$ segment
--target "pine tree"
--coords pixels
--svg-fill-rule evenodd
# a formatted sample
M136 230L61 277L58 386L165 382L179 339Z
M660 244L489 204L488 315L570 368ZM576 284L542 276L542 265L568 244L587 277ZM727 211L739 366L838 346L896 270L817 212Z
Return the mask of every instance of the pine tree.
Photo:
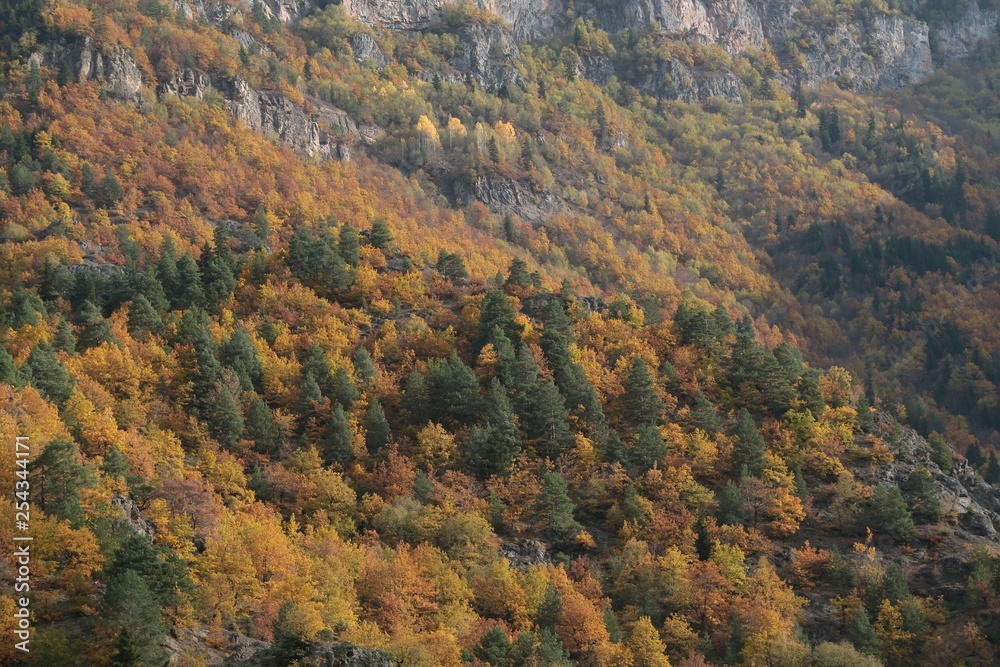
M633 430L644 424L650 424L659 425L665 408L656 391L651 374L645 361L639 357L634 357L629 373L625 383L625 392L621 399L621 412L624 423Z
M746 514L745 505L742 493L737 485L729 480L717 496L717 510L716 517L721 524L732 525L738 525L743 524L746 519Z
M878 657L881 653L881 643L871 623L867 612L864 607L859 607L853 613L847 625L847 637L858 650L865 654Z
M37 481L32 485L33 492L32 497L46 513L66 521L76 527L82 524L84 517L80 503L82 490L92 484L93 478L91 471L81 461L81 456L77 446L72 440L54 440L45 446L42 452L32 463L33 478Z
M345 410L350 410L355 401L361 397L361 393L355 385L350 373L342 366L338 366L330 383L330 398L337 402Z
M500 626L495 626L491 630L484 634L478 645L474 649L473 653L478 660L495 667L502 667L507 664L507 657L511 649L511 643L505 631Z
M373 221L370 233L370 239L371 245L380 250L388 250L394 239L385 221L380 218L377 218Z
M146 297L139 293L129 302L128 313L128 324L129 332L139 340L144 340L151 334L160 334L163 325L161 316Z
M532 280L526 263L521 257L515 257L512 261L508 269L508 275L504 283L505 288L513 286L523 289L528 289L532 287Z
M569 346L573 339L573 331L569 320L562 306L557 302L552 301L548 306L543 317L545 324L541 339L541 348L552 371L555 382L567 405L573 414L590 426L591 434L599 438L606 437L607 422L596 392L589 382L583 368L572 360Z
M874 415L870 405L866 396L862 395L858 400L856 406L857 418L856 429L862 433L869 434L874 430Z
M521 337L521 327L515 320L516 313L505 294L498 289L493 289L487 293L480 310L479 325L479 335L476 346L480 348L486 344L494 326L499 327L511 343L516 347L520 345Z
M758 430L755 422L747 410L741 409L737 415L733 453L733 470L739 474L745 469L750 475L759 476L763 470L766 445Z
M124 479L128 476L129 466L127 460L121 450L116 444L112 444L107 455L102 463L101 470L106 476L116 479Z
M637 430L636 439L628 453L628 462L642 474L649 470L666 456L667 450L662 434L657 426L651 423L640 426Z
M110 578L103 598L104 616L106 620L114 620L120 628L112 661L112 665L134 667L160 664L164 658L159 643L167 629L163 621L159 601L143 578L133 570L127 570L119 575Z
M226 384L220 382L215 386L206 399L202 414L209 428L210 434L223 446L227 448L234 448L240 444L244 430L244 422L239 406L230 389Z
M819 386L820 372L815 369L809 368L804 371L797 385L798 395L804 407L810 411L817 418L822 415L826 408L823 396Z
M880 533L888 535L895 541L901 543L907 543L913 540L916 534L916 530L909 511L899 489L895 487L888 488L880 487L870 501L865 518L869 527L877 528Z
M521 445L513 412L503 387L495 377L491 383L485 404L486 414L484 426L473 426L467 439L465 458L471 470L482 480L494 475L502 476L508 473L521 450Z
M691 412L693 425L711 435L715 435L722 430L723 425L714 406L699 388L696 394L693 403Z
M245 421L245 427L247 436L254 441L256 451L275 457L281 453L282 436L278 425L274 419L272 411L260 396L254 395L248 406Z
M535 504L535 512L542 524L546 536L553 540L558 548L566 548L571 545L572 541L582 530L582 526L575 520L574 515L575 506L568 494L568 485L564 477L554 472L548 472L543 476L542 487Z
M382 407L378 399L372 399L365 416L365 443L369 454L376 454L385 448L388 444L391 437L391 431Z
M344 262L350 266L357 266L360 261L360 237L357 229L349 224L345 224L340 228L339 243L339 253Z
M555 459L572 446L574 439L567 422L567 413L563 399L551 378L539 378L540 369L528 346L522 346L514 365L514 383L512 393L512 403L519 420L525 444L533 447L539 456Z
M60 406L68 399L74 390L75 382L48 343L39 342L33 349L22 368L28 382L42 393L47 398Z
M509 243L516 243L516 232L513 220L510 215L505 215L503 223L504 239Z
M367 386L376 376L377 373L371 357L368 351L365 347L361 346L356 351L352 359L356 372L360 378L363 385Z
M434 362L429 369L424 382L424 389L426 400L424 417L430 421L452 427L474 424L479 419L482 409L482 401L479 388L479 381L474 372L454 353L448 358Z
M13 357L4 345L0 342L0 383L5 383L17 387L21 385L21 379L19 374Z
M510 388L513 384L513 367L517 356L512 343L498 326L494 325L491 330L487 338L487 343L493 346L497 361L495 371L495 376L501 383L505 387Z
M935 524L941 519L940 498L937 484L932 474L925 468L921 466L913 470L904 481L900 488L907 501L913 520L919 524Z
M263 366L258 356L252 340L246 330L241 326L236 328L232 335L224 344L221 351L222 362L233 371L240 383L240 387L244 391L260 390L263 380Z
M938 434L932 434L928 441L932 450L931 459L941 470L946 475L950 475L954 468L955 460L953 451L946 441Z
M103 317L98 308L91 301L86 301L77 316L80 327L79 343L85 349L96 347L104 343L115 343L115 338L109 321Z
M201 307L205 305L206 301L202 287L201 274L196 262L189 253L185 253L177 260L176 267L177 274L175 292L169 295L172 307L179 310L184 310L194 307Z
M229 247L217 245L213 248L206 243L202 250L199 266L202 282L202 289L207 307L212 311L229 298L236 286L237 282L231 267L225 258ZM221 251L224 247L225 253Z
M321 443L321 451L326 465L339 465L345 469L353 460L355 455L352 443L352 433L344 409L340 404L336 404L334 408Z

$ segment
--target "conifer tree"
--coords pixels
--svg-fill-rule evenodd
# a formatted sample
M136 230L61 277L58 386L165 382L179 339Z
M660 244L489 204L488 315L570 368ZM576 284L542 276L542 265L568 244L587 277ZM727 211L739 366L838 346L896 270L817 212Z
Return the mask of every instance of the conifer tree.
M388 445L391 435L391 430L380 402L373 398L365 415L365 443L369 454L374 455L378 453Z
M722 430L723 425L714 406L707 398L699 388L696 394L693 403L691 412L693 425L711 435L715 435Z
M648 471L667 454L667 448L660 430L656 425L649 423L638 427L636 438L628 454L629 463L641 473Z
M203 307L206 302L202 286L201 274L196 262L189 253L185 253L177 260L176 269L177 274L175 291L169 295L173 309L184 310L194 307Z
M868 400L866 396L862 395L858 400L856 406L857 418L856 429L862 433L868 434L874 430L874 415Z
M539 456L555 459L573 445L573 437L567 422L567 413L563 399L551 378L542 379L539 375L540 369L528 346L522 346L514 365L514 383L512 393L512 403L519 420L525 443L533 447Z
M864 607L859 607L854 612L848 622L847 631L847 637L856 648L863 653L878 657L881 653L881 643L871 623L867 612Z
M210 392L205 401L202 411L202 415L208 425L210 434L223 446L227 448L234 448L239 445L243 435L245 424L238 404L231 390L225 383L219 382Z
M345 224L340 228L339 241L339 253L344 262L348 265L353 267L358 265L360 261L360 237L357 229L349 224Z
M486 416L482 427L474 426L468 435L465 458L471 470L482 480L494 475L502 476L508 473L521 450L521 445L513 413L504 388L495 377L490 386L485 403Z
M553 540L558 548L565 548L571 545L572 541L581 531L582 527L574 517L575 506L568 494L568 485L564 477L554 472L547 472L542 479L542 487L535 504L535 512L542 523L546 536Z
M733 453L733 470L738 474L742 474L745 469L749 475L759 476L763 470L766 445L758 430L755 422L747 410L741 409L737 415Z
M376 376L376 370L371 357L366 347L360 346L356 351L352 359L356 372L364 385L368 385Z
M232 269L227 259L231 254L226 246L217 244L215 248L205 243L198 265L202 281L202 289L206 305L210 310L214 310L230 296L235 288L237 282Z
M478 420L482 409L482 401L479 388L479 381L475 374L454 352L449 358L434 362L429 369L424 384L426 400L424 417L428 420L450 426L470 425Z
M272 411L260 396L254 395L248 406L245 421L246 434L254 443L256 451L274 456L280 455L282 440L282 436L278 424L275 422Z
M75 382L48 343L39 342L33 349L21 370L30 384L40 391L42 395L60 406L68 399L74 390Z
M115 338L109 321L103 317L98 308L91 301L85 301L77 316L80 327L79 343L85 349L98 346L103 343L115 343Z
M900 491L897 487L886 488L881 486L876 491L869 504L865 519L869 527L877 528L881 533L888 535L898 543L907 543L912 541L916 534L915 526Z
M222 361L233 371L240 383L242 391L260 390L263 379L263 366L258 356L252 340L246 330L240 325L233 333L223 346L221 352Z
M573 339L573 333L571 325L562 306L556 302L551 302L547 308L544 316L545 326L541 339L541 347L549 366L552 370L555 382L571 412L590 426L592 434L601 438L606 437L606 419L596 392L590 384L582 367L578 364L572 361L569 346Z
M151 334L157 334L161 332L163 325L161 316L146 297L142 294L138 294L129 302L128 313L128 324L129 332L139 340L144 340Z
M81 462L81 456L75 441L59 439L47 444L40 455L32 463L32 468L36 482L33 486L33 497L46 513L66 521L76 527L82 524L84 518L81 506L81 491L93 482L92 472Z
M354 451L352 443L352 433L343 407L339 403L334 406L332 414L321 443L321 449L325 465L337 464L344 468L354 460Z
M370 232L370 241L373 247L383 251L388 250L394 239L385 221L380 218L376 218L373 222Z
M21 380L13 357L4 345L0 342L0 383L6 383L16 387L20 386Z
M520 346L521 336L521 327L515 320L516 313L505 294L500 289L493 289L487 293L481 308L479 320L479 337L477 343L479 348L485 345L494 326L499 327L515 347Z
M746 513L744 499L739 487L730 480L729 480L717 496L717 510L716 517L721 524L734 525L742 524L746 518Z
M505 288L513 286L523 289L528 289L532 287L532 282L526 261L519 257L515 257L512 261L508 269L508 275L504 283Z
M663 412L665 408L656 391L651 374L645 361L639 357L635 357L632 362L629 373L625 383L625 392L621 399L621 412L624 423L633 430L644 424L653 424L658 425L661 421Z

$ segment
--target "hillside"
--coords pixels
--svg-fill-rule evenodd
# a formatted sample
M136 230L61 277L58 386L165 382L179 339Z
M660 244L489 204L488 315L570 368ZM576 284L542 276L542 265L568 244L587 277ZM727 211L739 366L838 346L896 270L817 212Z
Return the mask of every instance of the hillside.
M0 645L0 663L32 665L602 665L990 665L1000 653L1000 293L1000 187L995 113L1000 9L989 2L847 0L395 1L20 0L0 6L0 435L31 437L32 639L29 655ZM5 447L1 539L14 543L16 451ZM0 627L13 634L16 597L0 591Z

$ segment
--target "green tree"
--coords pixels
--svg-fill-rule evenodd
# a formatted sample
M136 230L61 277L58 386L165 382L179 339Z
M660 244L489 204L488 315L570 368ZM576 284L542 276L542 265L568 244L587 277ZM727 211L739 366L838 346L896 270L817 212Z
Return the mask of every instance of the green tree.
M715 435L722 430L723 425L714 406L699 388L694 398L691 410L691 416L693 425L711 435Z
M173 293L168 293L173 309L184 310L194 307L201 307L205 305L206 301L203 289L200 271L196 262L190 254L185 253L176 261L176 285Z
M352 359L356 372L364 385L368 385L376 376L377 373L369 352L365 347L360 346L356 351Z
M128 313L128 324L129 332L139 340L144 340L151 334L161 333L163 324L160 314L143 294L138 294L129 302Z
M56 350L63 351L70 355L76 353L76 339L71 326L65 318L60 317L52 343Z
M511 643L505 631L500 626L495 626L485 634L475 648L473 652L476 658L483 662L496 667L501 667L507 664L507 657L511 648Z
M103 317L99 309L91 301L85 301L76 318L80 326L79 342L84 349L96 347L104 343L115 343L115 338L109 321Z
M465 458L471 470L482 480L494 475L504 476L508 473L521 450L521 444L513 412L504 389L495 377L490 386L485 403L486 416L484 426L473 426L467 439Z
M380 218L376 218L372 223L370 234L370 239L371 245L380 250L388 250L394 239L385 221Z
M263 365L259 358L255 347L249 333L240 325L222 346L221 353L222 362L234 373L240 384L240 388L244 391L260 390L263 380Z
M133 571L129 570L109 581L103 598L104 616L118 625L119 630L114 646L112 664L118 667L142 667L160 664L165 659L159 644L167 629L162 618L159 602L143 578Z
M928 441L932 450L931 459L942 471L946 475L950 475L954 468L955 460L953 451L946 441L938 434L932 434Z
M32 463L34 474L33 496L39 505L46 513L67 521L75 527L81 526L84 518L80 503L82 490L93 483L93 473L81 462L81 456L76 444L70 440L54 440L46 445L43 451Z
M202 415L208 426L209 432L221 445L227 448L234 448L238 446L244 433L244 422L240 408L231 390L225 383L219 382L212 389L205 400Z
M439 273L447 279L456 284L463 284L468 280L469 276L463 260L461 256L455 253L449 253L442 249L440 252L435 266Z
M733 469L737 474L742 475L744 471L753 476L759 476L763 470L766 445L758 430L755 422L749 412L745 409L741 409L737 415L733 453Z
M473 371L461 361L457 354L453 353L449 358L437 361L431 364L424 382L424 389L426 401L424 408L425 419L448 426L457 427L474 423L479 419L482 409L482 400L480 394L478 379Z
M543 476L541 489L535 503L535 512L542 524L546 536L553 540L558 548L567 548L571 545L573 540L581 531L582 527L574 517L575 506L568 494L568 485L564 477L554 472L548 472Z
M505 294L500 289L492 289L487 294L482 304L479 319L477 347L482 348L487 342L494 326L499 327L511 343L516 347L520 345L521 339L521 327L515 320L516 313Z
M916 530L909 511L899 489L895 487L888 488L880 487L875 493L869 504L865 518L869 527L874 527L882 534L889 535L895 542L906 543L910 542L915 538Z
M533 286L531 276L527 264L523 258L515 257L512 261L508 269L508 275L504 283L504 287L518 287L522 289L528 289Z
M933 476L926 468L921 466L913 470L904 481L900 488L907 501L913 520L919 524L935 524L941 519L940 498L937 483Z
M325 464L330 465L338 464L345 469L353 460L355 455L352 443L352 433L343 407L339 403L335 405L320 445Z
M513 373L512 404L518 417L525 444L533 447L539 456L555 459L573 445L574 439L567 422L568 415L563 399L551 378L541 378L539 366L527 345L522 346L515 361Z
M640 426L637 430L636 438L628 454L628 462L642 473L649 470L666 456L667 448L658 426L650 423Z
M868 434L872 432L875 426L874 419L874 414L866 396L862 395L858 400L856 404L857 418L856 425L856 429L862 433Z
M17 387L21 385L21 379L16 366L15 360L4 345L0 343L0 383L5 383Z
M847 626L847 637L856 648L863 653L876 657L881 654L882 645L871 623L867 612L864 607L860 607L852 614Z
M358 265L360 261L360 237L357 229L350 224L346 224L341 227L339 237L339 253L344 262L353 267Z
M330 395L345 411L350 409L354 402L360 397L360 393L350 375L343 366L339 366L333 375L330 390Z
M227 261L228 247L218 243L213 247L207 244L203 247L200 260L198 264L202 282L202 288L207 307L213 310L227 300L236 287L237 281L229 261Z
M365 414L365 442L368 452L373 455L384 449L389 443L391 436L391 430L381 404L377 399L373 398Z
M655 388L652 376L647 365L641 357L634 357L625 384L625 391L620 401L623 422L632 430L636 430L640 426L646 424L660 425L665 407Z
M283 437L271 410L260 396L254 395L247 408L245 422L246 435L253 440L256 451L274 456L280 455Z
M719 492L716 499L717 508L716 517L721 524L732 525L739 525L744 523L746 519L746 512L745 505L742 493L738 485L729 480L726 484Z
M123 196L123 190L120 182L114 172L108 171L102 179L99 188L100 198L101 204L105 207L109 208L120 201Z
M74 390L75 382L48 343L39 342L33 349L22 368L22 372L26 375L28 382L37 389L47 398L60 406L68 399Z
M574 336L570 322L562 306L553 300L548 306L544 315L545 326L541 339L541 347L549 366L552 370L555 383L563 397L567 406L576 417L590 426L591 434L602 440L606 436L607 422L596 392L588 380L583 368L572 360L569 345L573 342ZM497 336L495 330L490 342ZM499 358L501 351L497 349Z

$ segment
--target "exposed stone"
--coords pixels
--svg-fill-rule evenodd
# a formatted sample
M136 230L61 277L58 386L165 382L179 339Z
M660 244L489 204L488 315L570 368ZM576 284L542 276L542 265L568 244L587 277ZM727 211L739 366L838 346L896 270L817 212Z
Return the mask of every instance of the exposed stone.
M151 538L155 535L156 531L154 526L143 516L134 502L130 498L123 496L115 496L111 499L110 504L121 511L123 515L120 521L129 525L136 531Z
M576 64L576 75L589 80L600 86L605 86L616 73L614 65L610 58L602 54L584 54Z
M392 667L395 663L389 655L378 650L360 647L349 643L336 643L332 644L318 644L311 647L309 652L305 657L298 659L297 664L301 667ZM245 659L235 659L231 658L224 663L229 667L269 667L275 663L269 649L264 649Z
M350 37L349 42L353 51L355 60L358 64L363 65L372 66L379 70L384 69L390 62L372 36L364 32L358 32Z
M509 561L511 567L520 570L525 570L534 565L551 563L551 559L544 544L538 540L528 539L514 539L502 542L499 550L501 555Z
M538 224L545 222L550 216L565 209L565 205L549 192L538 193L518 182L507 177L481 175L477 177L473 183L460 182L455 183L457 199L466 205L477 200L483 203L494 212L501 215L515 215L526 221Z
M204 94L211 86L211 79L206 75L191 69L182 69L177 72L172 79L161 85L159 95L172 95L180 97L193 97L200 100L204 98Z
M61 38L48 43L44 50L32 54L31 60L41 66L57 69L67 65L77 81L89 80L103 82L105 90L116 97L128 100L138 100L143 86L142 74L131 54L119 45L109 48L110 52L102 51L90 37L75 38Z
M644 30L656 22L664 33L692 33L709 42L721 45L730 53L741 54L751 47L761 47L764 41L764 34L760 16L747 0L632 0L623 4L625 26L636 30Z
M730 70L725 68L713 69L694 68L677 60L661 63L656 75L639 84L639 89L656 96L668 99L678 99L685 102L694 103L714 98L721 98L737 104L742 104L741 83L738 77Z
M520 56L517 44L512 33L502 25L494 23L486 25L479 24L463 27L459 33L463 45L462 52L450 63L455 69L474 78L481 87L494 92L498 91L504 84L514 84L520 82L521 77L516 67L516 63Z
M1000 21L1000 11L994 10L982 10L978 2L974 1L969 3L966 11L960 19L953 23L943 25L936 29L935 36L937 43L937 54L943 64L948 64L968 57L973 49L981 42L991 39L996 35Z

